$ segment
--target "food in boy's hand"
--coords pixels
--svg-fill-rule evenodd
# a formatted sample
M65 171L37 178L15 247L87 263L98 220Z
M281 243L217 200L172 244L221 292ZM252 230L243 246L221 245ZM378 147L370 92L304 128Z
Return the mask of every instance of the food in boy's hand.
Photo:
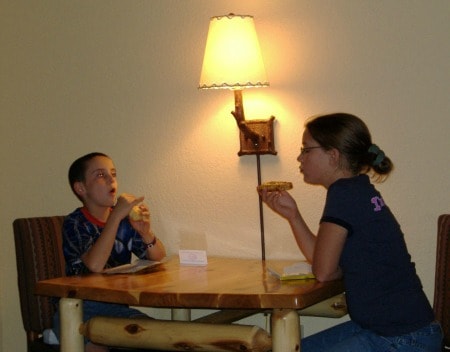
M129 214L129 218L134 221L139 221L143 220L143 216L141 208L137 205L136 204L131 210Z
M289 190L293 188L293 186L291 182L283 181L269 181L263 183L257 187L258 192L259 191L264 190L270 191L268 192L280 191L284 191Z

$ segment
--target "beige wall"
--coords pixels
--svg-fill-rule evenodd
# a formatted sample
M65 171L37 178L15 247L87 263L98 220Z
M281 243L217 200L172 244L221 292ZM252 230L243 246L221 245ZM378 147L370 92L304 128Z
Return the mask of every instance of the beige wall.
M167 245L170 253L176 253L183 234L197 234L206 236L209 255L256 257L260 255L255 157L251 156L237 157L238 135L234 120L229 113L233 108L233 94L228 91L197 91L209 16L234 12L254 15L271 88L244 92L247 118L265 118L275 114L277 156L262 156L263 179L292 180L295 186L293 193L312 228L316 229L324 198L324 189L303 184L296 161L304 119L310 115L336 111L352 112L364 118L373 133L373 138L396 163L395 174L379 188L404 228L408 245L429 298L433 295L436 223L438 214L449 212L450 52L448 37L450 30L450 3L446 0L420 1L378 1L228 0L78 1L42 0L38 1L0 0L1 80L1 191L2 197L1 228L0 351L25 351L25 337L21 323L11 222L14 218L68 213L79 205L66 184L67 167L76 157L91 151L102 151L111 155L119 171L120 191L144 195L152 210L154 229ZM266 253L269 258L300 257L287 225L283 220L266 210ZM311 318L303 320L307 334L333 323Z

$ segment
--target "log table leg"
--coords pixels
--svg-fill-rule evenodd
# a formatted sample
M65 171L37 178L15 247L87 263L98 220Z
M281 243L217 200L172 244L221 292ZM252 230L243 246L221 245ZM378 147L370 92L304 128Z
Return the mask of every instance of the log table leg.
M83 302L81 299L65 298L61 298L59 302L61 331L61 339L60 343L61 347L61 352L84 352L84 337L80 332L80 328L83 322L82 320L83 316Z
M234 324L213 324L147 319L138 319L103 317L97 316L84 323L81 329L82 334L94 343L109 346L156 350L161 351L211 351L220 352L243 351L266 352L271 351L272 343L269 333L260 327Z
M290 309L274 309L271 317L272 335L272 352L296 352L300 351L300 323L299 316L296 310Z

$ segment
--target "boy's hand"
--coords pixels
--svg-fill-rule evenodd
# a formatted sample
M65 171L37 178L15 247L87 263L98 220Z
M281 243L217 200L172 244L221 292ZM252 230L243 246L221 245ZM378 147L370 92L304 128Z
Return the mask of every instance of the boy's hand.
M114 208L110 216L117 215L121 220L129 215L134 206L138 206L139 208L140 216L139 220L134 220L130 217L129 219L132 226L141 236L144 239L152 237L151 231L150 220L150 212L148 206L144 204L140 204L144 200L144 196L136 198L134 195L124 193L120 195Z
M129 219L132 226L144 239L150 236L151 238L151 232L150 211L147 205L143 204L139 204L141 205L138 205L139 209L139 218L134 218L130 216Z
M120 220L121 220L127 216L130 212L132 208L140 203L144 200L144 197L136 197L130 194L122 193L117 200L116 204L111 214L116 216L120 218Z

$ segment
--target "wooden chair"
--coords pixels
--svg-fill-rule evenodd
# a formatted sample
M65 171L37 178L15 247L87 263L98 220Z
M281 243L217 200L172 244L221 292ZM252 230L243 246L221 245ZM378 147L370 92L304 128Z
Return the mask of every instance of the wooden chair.
M437 253L436 260L435 282L434 307L436 318L441 324L444 335L443 346L442 351L450 351L450 214L442 214L438 219Z
M62 227L64 216L49 216L47 217L21 218L14 220L13 224L20 302L22 319L27 338L27 352L52 352L59 351L59 345L51 345L44 342L43 336L44 330L51 328L56 307L54 300L50 297L38 296L34 294L36 281L57 277L65 276L65 265L62 250ZM112 349L112 351L131 351L127 349ZM134 352L139 351L133 348Z
M52 216L50 217L41 217L16 219L13 223L20 302L23 325L27 336L27 351L31 352L59 350L57 346L47 345L43 340L43 331L52 327L52 321L55 310L55 305L51 298L34 295L34 286L37 281L64 275L64 259L62 255L62 247L61 230L64 216Z

